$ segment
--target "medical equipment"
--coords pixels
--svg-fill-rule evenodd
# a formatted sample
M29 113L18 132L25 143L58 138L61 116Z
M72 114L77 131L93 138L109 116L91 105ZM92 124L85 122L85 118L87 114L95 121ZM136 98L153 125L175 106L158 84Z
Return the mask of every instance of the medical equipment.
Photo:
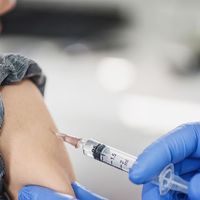
M65 134L59 133L55 133L60 137L66 142L72 145L76 148L82 148L83 154L87 156L116 168L128 173L131 168L132 168L133 164L137 162L137 157L126 153L114 148L101 143L96 141L92 139L88 139L76 138ZM174 174L174 166L171 162L171 164L167 165L161 172L158 177L153 178L151 182L156 185L159 186L160 195L163 195L167 194L170 190L176 191L187 194L188 192L188 182L184 180L180 177Z

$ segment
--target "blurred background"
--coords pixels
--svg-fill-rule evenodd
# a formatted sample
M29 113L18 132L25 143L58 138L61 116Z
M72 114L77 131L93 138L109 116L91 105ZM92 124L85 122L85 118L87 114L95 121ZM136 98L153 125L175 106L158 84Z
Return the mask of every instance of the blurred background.
M48 78L45 99L52 114L60 130L81 137L91 137L137 156L149 143L176 126L182 123L200 120L200 14L199 10L200 2L196 0L153 0L149 1L141 0L53 0L34 1L26 0L19 0L14 10L1 17L2 27L2 32L0 36L0 53L19 53L35 60L39 63ZM141 199L141 188L130 183L126 174L83 156L71 147L67 147L79 181L92 190L112 200L125 200Z

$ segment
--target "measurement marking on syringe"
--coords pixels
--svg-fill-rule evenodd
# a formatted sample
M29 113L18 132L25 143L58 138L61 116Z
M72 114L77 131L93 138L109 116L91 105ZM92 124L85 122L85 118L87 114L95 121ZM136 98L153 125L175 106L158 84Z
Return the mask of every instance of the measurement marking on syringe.
M92 139L85 139L72 137L64 134L55 133L58 135L66 142L71 143L74 147L78 148L82 148L83 152L83 154L99 161L126 172L128 173L130 168L131 168L138 158L114 148L101 143L96 141ZM168 193L170 189L171 190L172 190L180 192L187 194L188 192L188 182L187 182L174 174L174 167L172 163L171 163L164 168L156 179L155 181L154 178L151 182L159 186L160 195L164 195ZM171 176L169 178L168 174L170 170L170 172ZM170 184L165 185L168 180Z

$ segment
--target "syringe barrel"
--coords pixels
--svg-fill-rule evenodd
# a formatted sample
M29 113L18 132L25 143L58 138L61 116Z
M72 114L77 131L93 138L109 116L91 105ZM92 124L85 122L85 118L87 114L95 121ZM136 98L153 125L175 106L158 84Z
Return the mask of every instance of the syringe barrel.
M130 168L131 168L135 161L136 161L137 157L131 155L114 148L103 144L96 141L92 139L87 139L89 140L83 140L81 143L84 155L91 157L99 161L112 166L128 173Z
M104 163L121 170L128 173L130 169L136 161L137 157L131 155L114 148L107 145L101 143L92 139L81 139L77 147L81 147L83 151L83 154L99 161ZM174 165L171 163L164 168L158 176L154 178L151 182L159 187L160 193L160 195L164 195L166 194L171 190L177 191L180 192L187 194L188 190L188 182L184 181L181 177L176 176L174 173Z

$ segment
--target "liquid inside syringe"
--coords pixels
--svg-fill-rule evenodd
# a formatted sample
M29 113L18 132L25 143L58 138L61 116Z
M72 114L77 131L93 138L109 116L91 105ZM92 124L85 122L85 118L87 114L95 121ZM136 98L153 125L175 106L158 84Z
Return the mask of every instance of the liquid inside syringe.
M114 148L100 143L94 140L90 140L90 139L82 143L80 142L82 145L83 152L84 154L93 158L99 161L112 166L128 173L130 169L136 161L137 157L131 155Z
M83 154L101 162L109 165L116 168L128 173L137 159L137 157L131 155L109 146L96 141L92 139L85 139L77 138L63 134L58 133L57 135L63 139L63 141L64 141L72 145L76 148L82 148ZM153 183L159 186L160 192L161 195L165 195L169 190L173 190L181 192L187 194L188 188L188 182L185 181L178 176L177 177L174 173L174 169L173 164L170 164L164 168L161 172L159 176L153 179L152 182Z
M71 144L72 145L76 148L82 148L83 152L83 154L99 161L112 166L128 173L130 169L136 161L137 157L131 155L127 153L121 151L112 147L105 145L96 141L92 139L81 139L70 136L63 134L58 135L66 142Z

